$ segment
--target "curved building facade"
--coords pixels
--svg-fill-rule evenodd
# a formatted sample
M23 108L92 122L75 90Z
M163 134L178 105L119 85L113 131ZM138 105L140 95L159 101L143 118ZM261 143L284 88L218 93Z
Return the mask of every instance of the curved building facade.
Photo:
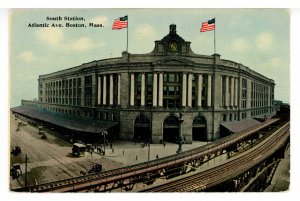
M121 57L94 61L61 71L39 76L39 104L45 109L70 115L81 116L97 120L118 122L120 127L119 138L129 140L137 139L144 140L151 139L154 144L163 141L176 142L179 134L179 114L183 113L183 135L186 143L190 143L194 140L209 141L223 137L222 126L229 122L238 125L242 122L253 118L270 116L275 113L274 104L274 81L260 74L237 62L221 59L219 54L209 56L196 54L191 50L191 42L186 41L176 33L176 25L170 25L170 32L162 39L155 42L155 47L151 53L143 54L132 54L124 51Z

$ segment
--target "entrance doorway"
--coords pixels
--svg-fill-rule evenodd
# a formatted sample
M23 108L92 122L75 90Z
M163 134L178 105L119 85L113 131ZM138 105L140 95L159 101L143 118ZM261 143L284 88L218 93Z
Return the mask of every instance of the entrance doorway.
M179 133L179 121L178 117L174 116L169 116L164 120L163 129L163 141L171 142L176 143L178 143Z
M135 120L134 127L134 141L137 142L151 142L151 134L150 125L150 121L145 115L141 114L142 115L137 116Z
M192 131L193 141L207 141L207 126L206 119L202 116L197 116L193 121L193 127Z

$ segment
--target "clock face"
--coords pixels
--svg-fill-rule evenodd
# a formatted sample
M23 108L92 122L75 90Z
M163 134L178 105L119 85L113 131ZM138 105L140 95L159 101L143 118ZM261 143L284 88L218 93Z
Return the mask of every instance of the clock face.
M169 50L172 52L177 52L178 51L178 47L177 43L173 42L172 41L169 45Z

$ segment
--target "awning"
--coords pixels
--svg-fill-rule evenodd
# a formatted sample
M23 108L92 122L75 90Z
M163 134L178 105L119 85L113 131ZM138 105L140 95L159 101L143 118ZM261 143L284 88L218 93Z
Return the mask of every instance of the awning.
M234 133L239 132L240 132L247 129L258 125L262 123L258 121L253 119L249 119L247 120L243 120L235 122L231 122L221 123L222 127L223 126Z
M21 114L25 116L46 122L65 128L81 132L94 133L99 133L103 131L113 127L119 124L118 122L106 121L102 121L84 118L79 116L68 115L63 113L54 112L45 110L41 108L29 108L21 106L13 108L11 108L11 111L17 113Z

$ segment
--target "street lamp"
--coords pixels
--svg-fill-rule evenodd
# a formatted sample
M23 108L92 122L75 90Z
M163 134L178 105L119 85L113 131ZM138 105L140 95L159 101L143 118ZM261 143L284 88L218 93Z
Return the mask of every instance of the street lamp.
M25 156L25 188L27 192L27 165L29 157L28 159L27 155L27 153Z
M150 139L149 137L148 146L148 163L150 160Z
M183 140L183 129L182 124L184 120L183 119L183 114L181 111L179 115L179 121L178 119L179 123L179 145L178 149L176 153L179 154L183 152L182 148Z
M105 155L105 144L106 142L105 138L107 134L108 136L108 132L106 130L102 132L101 133L102 137L103 136L104 145L103 143L104 146L103 155Z

